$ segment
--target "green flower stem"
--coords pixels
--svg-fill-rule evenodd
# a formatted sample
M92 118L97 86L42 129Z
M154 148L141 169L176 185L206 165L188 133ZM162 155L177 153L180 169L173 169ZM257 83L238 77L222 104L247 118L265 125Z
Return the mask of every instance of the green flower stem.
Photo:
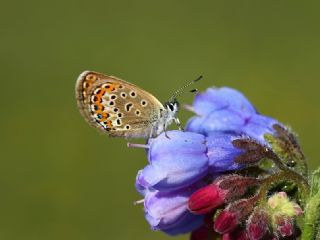
M319 192L311 198L308 202L306 206L305 213L303 229L301 240L319 240L320 238L320 192Z
M305 215L304 219L303 232L301 238L303 240L319 240L320 238L320 168L319 168L313 172L311 179L311 187L310 196L307 203L305 210Z
M261 202L267 198L269 189L277 184L282 182L285 181L291 181L297 184L299 190L301 190L301 196L303 196L302 204L305 205L306 201L306 196L309 196L310 188L308 182L304 177L297 173L289 169L286 169L280 172L269 176L262 180L262 184L260 188L259 195L260 200Z
M276 153L275 153L271 150L270 149L266 149L267 152L266 153L269 159L271 159L274 163L279 169L285 171L290 169L281 161L281 160Z

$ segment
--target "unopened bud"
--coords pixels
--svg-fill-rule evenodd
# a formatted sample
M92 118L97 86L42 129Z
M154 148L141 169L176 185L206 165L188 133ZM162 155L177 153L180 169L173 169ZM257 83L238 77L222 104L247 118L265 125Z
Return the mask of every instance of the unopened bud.
M274 217L274 227L276 231L280 236L284 237L288 237L293 235L294 233L294 226L293 219L290 217L282 215L277 215L275 216Z
M269 217L267 212L263 209L256 207L247 222L247 232L250 239L251 240L258 240L262 239L268 234L269 228Z
M253 210L256 202L257 200L257 196L255 196L249 199L242 199L236 202L232 203L217 216L214 223L214 230L219 233L222 234L229 233L236 229L238 225L246 220Z
M227 191L219 188L220 187L214 184L210 184L210 185L204 187L200 189L193 193L189 199L188 204L189 209L192 213L197 214L205 214L209 212L215 208L223 204Z

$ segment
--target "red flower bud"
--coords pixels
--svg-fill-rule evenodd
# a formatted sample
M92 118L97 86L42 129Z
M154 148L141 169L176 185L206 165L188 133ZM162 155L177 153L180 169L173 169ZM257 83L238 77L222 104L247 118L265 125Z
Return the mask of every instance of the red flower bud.
M189 200L189 210L195 214L204 214L208 213L214 209L225 203L231 202L235 200L244 195L247 191L249 187L256 186L260 182L258 179L254 178L240 176L240 175L233 174L231 175L226 175L218 178L211 184L200 189L192 194Z
M257 195L247 199L242 199L232 203L216 217L215 221L214 226L215 231L221 234L223 234L231 232L236 228L238 224L244 222L251 213L253 210L257 200L258 200L258 195Z
M256 240L263 239L267 234L269 230L269 218L268 214L265 210L257 208L256 207L253 213L252 213L247 222L247 232L250 239L251 240Z
M222 234L232 232L237 227L238 223L237 217L236 214L227 210L223 210L217 217L215 220L214 225L214 230L219 233Z
M283 237L288 237L293 235L295 231L294 224L292 218L291 218L287 216L282 215L278 215L277 217L276 215L274 220L276 231Z
M210 184L210 185L204 187L200 189L193 193L189 199L188 205L191 212L195 214L205 214L209 212L215 208L223 204L226 194L227 191L219 188L218 186L214 184Z

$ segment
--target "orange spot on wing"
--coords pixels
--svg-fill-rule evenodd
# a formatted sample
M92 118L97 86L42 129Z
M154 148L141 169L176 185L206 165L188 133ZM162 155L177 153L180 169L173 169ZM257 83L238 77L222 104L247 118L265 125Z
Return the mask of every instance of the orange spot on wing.
M96 99L95 104L100 105L101 105L101 97L97 95L96 94Z
M104 89L102 89L99 93L99 94L95 95L100 98L105 94L106 90Z
M110 120L109 119L106 123L108 127L111 127L109 128L113 127L112 121Z

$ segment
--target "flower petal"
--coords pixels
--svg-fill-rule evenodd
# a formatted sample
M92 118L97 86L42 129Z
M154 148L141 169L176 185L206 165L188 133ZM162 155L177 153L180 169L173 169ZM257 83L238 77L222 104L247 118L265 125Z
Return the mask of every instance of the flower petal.
M211 132L220 131L231 131L238 132L242 129L245 124L247 120L251 115L246 114L234 109L222 109L222 110L211 112L210 114L203 116L198 116L191 118L188 122L186 126L186 130L188 131L200 133L206 135L210 135Z
M233 146L232 141L239 135L216 132L210 135L207 139L207 146L208 150L207 154L209 158L210 173L213 173L234 170L241 168L242 166L234 162L235 158L241 154L243 154L243 151Z
M170 191L190 185L205 176L208 170L208 159L206 155L207 149L205 143L205 137L199 134L188 132L174 131L167 132L169 139L163 133L151 142L148 154L150 164L141 171L138 177L139 184L147 188L166 191Z
M242 130L242 132L251 137L263 143L265 143L264 135L267 133L273 134L275 132L273 128L274 123L275 124L279 124L280 123L276 120L272 118L265 116L256 114L251 116L247 123Z
M162 192L158 191L152 192L148 192L145 198L144 204L146 213L146 218L149 223L154 230L161 230L173 235L192 231L197 228L203 224L203 216L196 216L190 213L187 208L189 196L201 185L194 185L194 186L184 189L178 191L170 192Z
M256 113L256 109L254 107L242 93L234 89L226 87L220 88L210 88L206 91L202 93L197 94L194 101L193 106L195 112L199 115L207 115L215 111L223 109L233 108L238 110L242 112L252 113Z

